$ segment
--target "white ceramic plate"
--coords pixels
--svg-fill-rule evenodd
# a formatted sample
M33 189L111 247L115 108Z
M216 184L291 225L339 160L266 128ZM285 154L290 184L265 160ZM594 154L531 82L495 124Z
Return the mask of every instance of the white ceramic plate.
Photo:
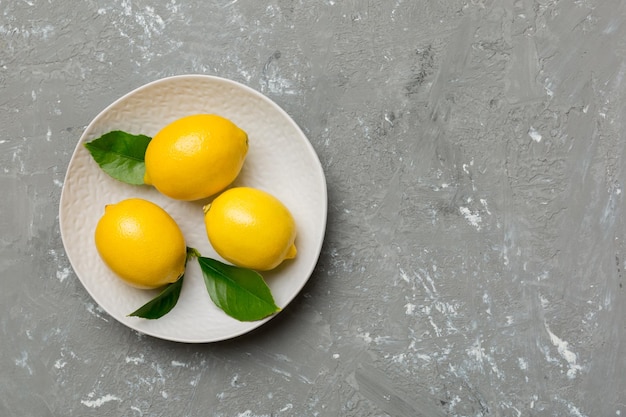
M178 118L195 113L215 113L230 119L249 134L249 150L242 172L233 185L246 185L266 190L280 199L291 211L296 221L298 256L270 272L263 273L278 306L283 308L291 302L308 280L317 262L325 233L327 210L326 184L322 167L312 146L298 126L279 106L263 95L241 84L217 77L200 75L182 75L158 80L132 91L109 106L92 121L78 142L67 171L60 202L60 230L67 255L78 277L93 299L110 315L125 325L142 333L168 340L193 343L213 342L228 339L249 332L272 318L254 322L241 322L229 317L213 304L206 290L200 269L196 261L189 262L181 295L176 307L164 317L154 321L126 316L155 296L159 292L134 289L123 283L103 264L95 248L93 233L105 205L133 197L145 198L158 204L172 215L183 231L188 246L198 249L203 256L220 259L210 245L206 236L201 207L208 201L184 202L168 199L149 186L132 186L116 181L103 172L85 148L83 144L113 130L122 130L130 133L154 136L162 127Z

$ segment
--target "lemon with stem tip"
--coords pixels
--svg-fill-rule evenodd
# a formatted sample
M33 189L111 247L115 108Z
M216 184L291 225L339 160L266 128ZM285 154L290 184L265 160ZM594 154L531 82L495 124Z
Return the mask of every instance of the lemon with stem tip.
M216 114L194 114L176 120L166 126L155 135L148 144L144 157L145 167L144 183L153 186L163 194L176 200L197 200L211 196L221 191L231 184L239 174L248 151L248 134L230 120Z
M263 271L275 268L286 259L296 258L297 250L295 245L296 231L296 226L294 218L286 206L274 196L264 191L249 187L236 187L228 190L219 195L209 204L204 207L205 223L208 239L215 250L221 257L237 266Z
M179 227L175 221L166 211L156 204L140 198L132 198L105 206L104 214L98 222L95 231L95 242L98 253L106 265L120 278L129 285L144 289L157 288L176 281L184 274L187 252L185 240Z

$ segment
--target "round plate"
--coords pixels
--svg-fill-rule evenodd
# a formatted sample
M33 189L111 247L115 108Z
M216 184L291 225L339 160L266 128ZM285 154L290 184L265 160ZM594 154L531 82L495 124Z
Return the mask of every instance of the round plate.
M279 307L283 308L291 302L308 280L318 260L325 232L327 209L327 192L323 170L313 147L293 120L276 104L258 92L236 82L218 77L201 75L184 75L162 79L138 88L117 100L98 115L89 125L78 142L68 167L61 197L59 219L62 239L69 259L78 277L93 299L110 315L125 325L142 333L168 340L193 343L213 342L232 338L255 329L273 317L253 322L241 322L228 316L213 304L206 289L198 263L194 260L188 263L184 284L178 303L171 312L156 321L126 316L159 293L136 289L125 284L106 267L98 255L94 241L94 231L105 205L133 197L143 198L159 204L177 221L189 246L197 249L204 256L222 260L211 247L206 236L202 208L209 200L186 202L169 199L151 187L126 185L103 173L83 144L113 130L121 130L129 133L153 136L165 125L184 116L197 113L214 113L230 119L249 134L249 151L241 173L232 186L245 185L265 190L279 198L291 211L296 221L298 257L286 261L274 270L262 273Z

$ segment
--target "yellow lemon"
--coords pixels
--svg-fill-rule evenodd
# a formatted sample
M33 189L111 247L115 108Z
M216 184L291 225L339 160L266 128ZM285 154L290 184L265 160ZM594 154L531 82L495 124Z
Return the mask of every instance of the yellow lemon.
M226 118L211 114L195 114L177 120L166 126L153 137L145 152L145 172L144 183L152 185L163 194L174 199L183 200L196 200L208 197L226 188L238 175L243 165L248 149L248 134Z
M186 244L182 233L174 219L164 210L154 203L138 198L133 198L105 206L104 214L97 224L95 232L96 247L104 263L123 280L134 287L147 289L160 287L178 280L185 270L186 252Z
M210 242L215 250L221 257L235 265L256 270L269 270L275 268L285 259L295 258L297 251L294 242L296 235L296 225L292 215L282 202L267 192L248 187L235 187L224 192L214 199L212 203L204 207L206 231Z

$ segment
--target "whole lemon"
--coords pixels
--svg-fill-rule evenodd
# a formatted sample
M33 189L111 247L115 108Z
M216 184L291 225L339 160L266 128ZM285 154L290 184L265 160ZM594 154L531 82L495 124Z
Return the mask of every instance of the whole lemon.
M167 125L155 135L149 143L145 153L145 172L144 183L152 185L163 194L174 199L183 200L196 200L208 197L226 188L238 175L243 165L248 149L248 134L226 118L212 114L196 114L181 118Z
M123 280L134 287L147 289L160 287L178 280L185 270L186 254L186 244L182 233L174 219L158 205L143 199L132 198L105 206L104 214L97 224L95 231L95 241L96 247L104 263Z
M269 270L275 268L285 259L290 259L296 257L297 251L294 242L296 235L296 225L292 215L282 202L267 192L258 189L247 187L236 187L225 191L204 207L206 232L210 242L215 250L221 257L235 265L256 270Z

